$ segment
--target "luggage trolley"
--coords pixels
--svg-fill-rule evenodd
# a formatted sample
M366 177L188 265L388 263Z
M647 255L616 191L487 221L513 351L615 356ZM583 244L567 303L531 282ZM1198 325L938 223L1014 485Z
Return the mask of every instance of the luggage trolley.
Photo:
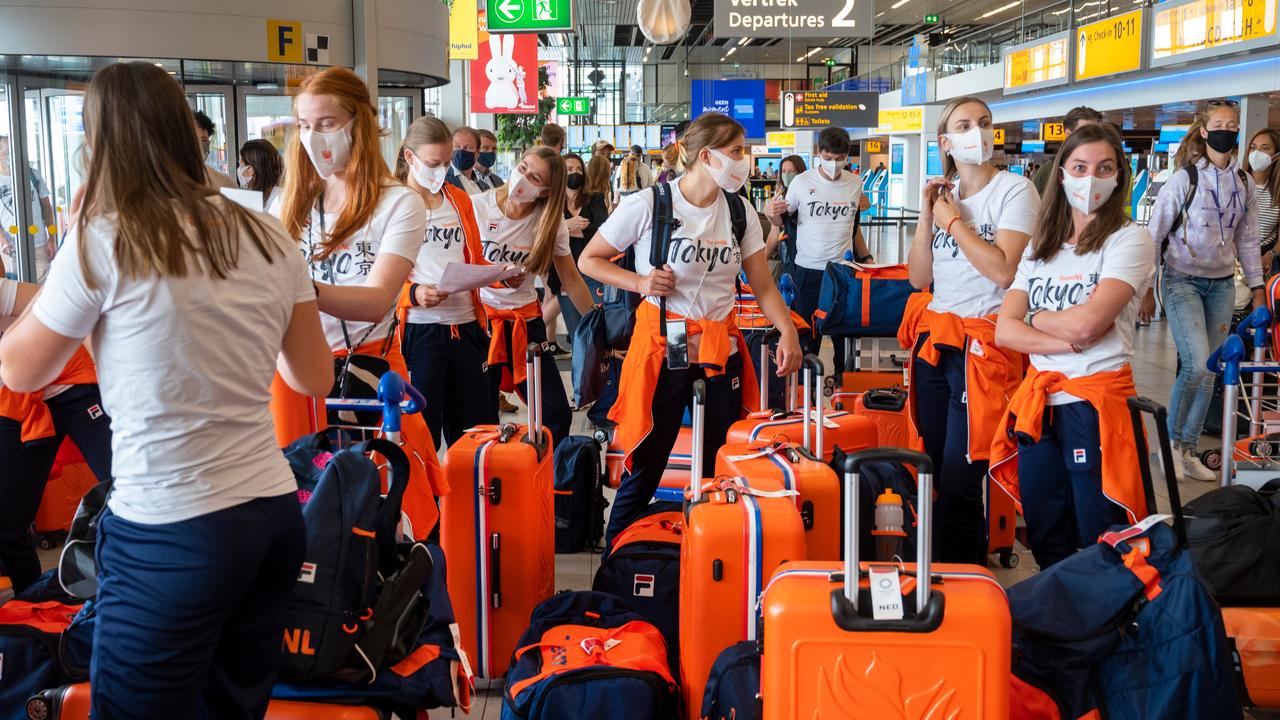
M1202 463L1219 473L1219 484L1223 487L1236 483L1259 487L1269 479L1280 476L1280 404L1274 391L1280 386L1280 360L1267 357L1272 321L1272 311L1261 306L1239 323L1236 331L1209 357L1208 370L1223 376L1223 399L1221 445L1201 453ZM1237 426L1242 421L1248 423L1247 437L1237 439ZM1247 360L1246 337L1250 337L1253 347L1251 360ZM1244 410L1238 409L1243 388Z

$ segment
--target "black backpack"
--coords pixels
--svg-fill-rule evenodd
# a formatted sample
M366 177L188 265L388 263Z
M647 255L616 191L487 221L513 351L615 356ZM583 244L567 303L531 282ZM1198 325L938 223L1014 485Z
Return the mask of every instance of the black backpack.
M299 439L285 451L297 478L307 535L307 551L285 616L281 678L294 683L321 680L364 682L372 680L380 668L403 659L421 631L426 618L421 614L421 589L431 571L431 558L423 551L402 553L397 544L397 528L405 486L411 473L408 458L400 447L386 440L373 439L345 448L341 434L324 433ZM388 461L388 495L382 497L382 475L369 453L376 453Z
M1225 606L1274 606L1280 602L1280 478L1267 483L1260 491L1240 484L1213 490L1190 502L1184 508L1189 546L1199 571L1213 590L1215 598Z
M604 469L601 460L601 446L595 438L587 436L569 436L555 446L554 459L555 553L574 553L596 547L603 535L604 526L603 513L608 504L602 490Z

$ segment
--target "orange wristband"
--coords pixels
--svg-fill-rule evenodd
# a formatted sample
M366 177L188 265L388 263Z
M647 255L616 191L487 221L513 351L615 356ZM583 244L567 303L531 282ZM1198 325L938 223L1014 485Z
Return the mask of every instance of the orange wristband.
M955 216L948 224L946 230L946 234L953 237L952 232L952 227L956 221L961 219L959 215Z

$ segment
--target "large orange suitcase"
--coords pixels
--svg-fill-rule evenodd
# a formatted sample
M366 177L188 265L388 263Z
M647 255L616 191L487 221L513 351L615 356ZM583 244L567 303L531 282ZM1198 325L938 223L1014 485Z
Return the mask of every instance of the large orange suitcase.
M879 387L856 393L837 393L832 400L833 408L849 410L855 414L870 418L878 427L879 447L898 447L918 450L922 449L922 442L911 421L906 405L908 397L907 391L899 387Z
M814 383L822 383L825 367L816 356L806 355L805 360L805 385L801 393L801 410L773 413L768 411L751 413L748 417L733 424L727 434L726 443L755 444L784 440L796 442L815 451L822 447L821 457L829 463L833 458L835 449L839 447L845 454L877 446L877 428L872 420L846 412L824 413L824 402L812 403ZM809 436L811 431L815 433L814 439ZM807 418L813 418L813 422L806 422Z
M88 683L79 683L45 691L31 698L26 705L27 716L33 720L87 720L90 712L90 687ZM277 700L272 700L269 705L264 720L385 720L382 713L370 707Z
M530 344L525 354L531 384L528 423L472 428L448 449L443 465L453 490L441 499L441 545L448 559L447 580L464 647L475 660L475 676L488 679L502 677L534 607L554 593L553 451L550 433L542 424L541 411L540 345Z
M844 563L810 562L788 564L774 576L763 596L762 700L765 718L1008 718L1012 625L1004 590L987 570L971 565L932 565L929 548L932 513L932 464L927 455L909 450L877 449L853 455L846 460L845 482L856 489L860 465L867 462L902 462L919 468L920 519L917 563L900 566L858 562L859 491L846 492L846 558ZM872 567L896 573L901 566L901 595L871 599L868 574ZM894 602L901 608L903 619L874 619L873 613Z
M704 487L699 472L691 472L690 500L686 508L680 572L680 637L681 671L689 719L698 719L702 702L702 694L715 658L726 648L738 642L757 638L758 599L764 586L778 565L806 558L804 531L799 511L786 491L761 490L747 478L724 478ZM701 463L705 386L700 380L694 384L693 469L701 468Z
M809 447L790 441L782 440L752 443L728 443L719 450L716 461L716 476L748 477L754 487L794 491L793 501L800 512L805 532L807 558L811 560L839 560L841 547L841 491L840 480L830 466L812 451L816 444L814 431ZM813 373L813 367L805 367L805 373Z
M682 426L669 457L668 465L660 480L660 488L681 491L688 485L688 476L691 451L691 427ZM614 488L619 487L624 469L622 463L625 453L620 449L610 447L606 453L606 461L609 485Z
M1280 708L1280 608L1223 607L1222 614L1227 636L1232 644L1242 682L1240 684L1247 696L1240 700L1256 707L1274 709Z

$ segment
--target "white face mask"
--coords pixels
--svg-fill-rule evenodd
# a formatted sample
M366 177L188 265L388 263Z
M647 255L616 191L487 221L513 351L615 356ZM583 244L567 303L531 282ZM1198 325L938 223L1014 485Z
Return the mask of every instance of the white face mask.
M416 182L431 193L438 193L443 185L449 168L447 164L436 167L430 167L414 154L410 162L410 170Z
M836 160L831 160L820 158L815 159L816 164L830 179L837 179L844 164L844 161Z
M354 122L354 118L343 127L336 131L325 133L309 130L300 130L300 141L320 176L325 179L332 177L335 172L344 168L350 157L352 136L351 132Z
M520 204L527 204L536 201L546 189L535 185L529 180L525 176L518 168L512 171L508 183L508 197Z
M1090 175L1075 177L1068 173L1062 168L1062 186L1070 205L1084 214L1091 214L1107 202L1114 192L1118 184L1118 173L1109 178L1100 178Z
M720 167L713 167L709 164L706 166L716 184L724 190L730 192L737 192L746 181L750 168L750 159L733 160L727 155L715 149L710 149L709 153L719 161Z
M951 146L949 153L957 164L977 165L987 162L992 156L994 149L994 129L975 127L963 133L948 133L944 134Z
M1249 166L1251 170L1262 172L1267 170L1272 165L1273 157L1259 150L1252 150L1248 155Z
M248 189L252 181L251 168L248 166L242 166L237 169L237 178L239 186L243 189Z

